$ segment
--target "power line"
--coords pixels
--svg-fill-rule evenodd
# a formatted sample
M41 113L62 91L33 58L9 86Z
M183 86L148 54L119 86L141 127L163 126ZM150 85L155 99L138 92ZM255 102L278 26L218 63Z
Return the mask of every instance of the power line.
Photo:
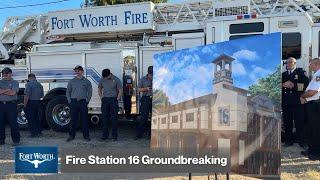
M11 9L11 11L15 11L15 12L11 14L19 14L17 13L16 12L16 11L28 14L32 14L34 12L35 8L32 10L31 10L28 8L24 8L20 9ZM25 4L19 3L19 2L15 0L10 0L12 1L7 1L7 4L6 2L5 7L10 6L22 6ZM29 0L28 2L31 4L33 4L35 3Z
M10 6L4 7L0 7L0 11L2 9L9 9L16 8L27 7L40 6L44 5L55 4L63 2L69 1L71 0L58 0L60 1L55 1L43 3L30 4L26 5Z

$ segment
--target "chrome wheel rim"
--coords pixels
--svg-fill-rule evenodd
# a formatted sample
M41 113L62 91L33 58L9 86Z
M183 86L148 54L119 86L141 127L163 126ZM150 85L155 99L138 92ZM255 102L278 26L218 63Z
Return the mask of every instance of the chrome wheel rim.
M53 109L52 113L53 119L55 123L61 126L64 126L70 123L71 118L70 114L70 110L69 106L68 106L64 104L57 104Z

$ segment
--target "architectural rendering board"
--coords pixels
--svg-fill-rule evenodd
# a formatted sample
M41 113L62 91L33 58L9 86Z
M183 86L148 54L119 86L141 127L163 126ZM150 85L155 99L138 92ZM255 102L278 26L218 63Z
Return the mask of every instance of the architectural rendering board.
M152 131L151 148L177 148L182 151L192 148L198 149L209 148L216 152L226 147L231 158L231 168L233 173L267 175L278 175L280 171L280 134L281 130L280 119L281 72L280 68L281 60L280 50L281 40L281 33L262 35L176 51L154 55L154 63Z

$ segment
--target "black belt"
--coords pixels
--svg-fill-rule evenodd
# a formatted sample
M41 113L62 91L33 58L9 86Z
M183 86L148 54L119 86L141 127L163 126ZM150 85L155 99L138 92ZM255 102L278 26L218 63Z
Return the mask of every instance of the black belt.
M0 101L1 104L5 104L16 103L16 101Z

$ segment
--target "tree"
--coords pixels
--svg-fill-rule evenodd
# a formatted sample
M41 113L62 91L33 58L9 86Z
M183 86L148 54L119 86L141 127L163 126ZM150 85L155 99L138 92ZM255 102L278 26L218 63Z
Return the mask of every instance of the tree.
M119 4L134 3L139 2L146 2L150 1L154 3L164 3L168 1L166 0L85 0L83 5L85 6L83 7L98 6L112 5Z
M263 94L267 96L271 99L272 99L275 104L280 107L281 103L281 69L280 65L279 65L274 73L270 74L268 77L259 79L257 84L252 84L254 85L249 86L249 93L253 96L260 94Z
M166 93L159 89L157 89L153 91L153 111L156 115L159 111L161 111L165 110L168 106L170 106L169 98L166 94Z

